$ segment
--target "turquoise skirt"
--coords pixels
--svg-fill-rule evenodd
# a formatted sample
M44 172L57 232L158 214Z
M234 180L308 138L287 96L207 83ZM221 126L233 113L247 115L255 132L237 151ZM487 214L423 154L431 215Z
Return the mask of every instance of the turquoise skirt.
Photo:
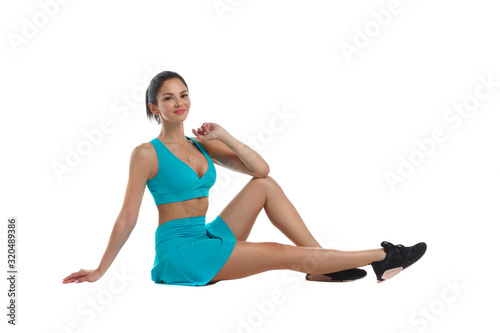
M205 215L171 220L164 223L157 228L155 234L155 258L151 276L152 280L157 283L194 286L199 285L206 285L220 270L224 265L232 252L236 242L236 238L230 229L219 215L212 222L205 224Z

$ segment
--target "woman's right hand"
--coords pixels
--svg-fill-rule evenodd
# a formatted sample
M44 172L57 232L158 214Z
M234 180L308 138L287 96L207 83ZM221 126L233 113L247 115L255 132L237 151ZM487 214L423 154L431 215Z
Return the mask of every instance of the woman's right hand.
M102 275L97 269L95 270L90 270L80 269L79 271L71 274L65 278L64 278L62 283L64 284L71 283L90 282L94 282L98 280L102 277Z

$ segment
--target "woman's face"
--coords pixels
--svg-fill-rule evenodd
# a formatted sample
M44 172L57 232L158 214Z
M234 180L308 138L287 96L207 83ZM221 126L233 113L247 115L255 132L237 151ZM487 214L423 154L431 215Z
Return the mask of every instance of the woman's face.
M160 117L167 121L182 121L186 119L190 106L190 100L186 86L183 83L180 79L175 78L164 81L157 95L157 106L150 105L161 114ZM176 111L180 109L184 109L184 112Z

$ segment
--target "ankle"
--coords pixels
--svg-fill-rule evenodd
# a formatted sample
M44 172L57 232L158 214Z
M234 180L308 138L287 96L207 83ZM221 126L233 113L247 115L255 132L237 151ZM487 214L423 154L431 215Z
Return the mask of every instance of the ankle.
M373 261L375 262L379 261L383 261L385 259L387 254L386 253L384 249L383 248L376 250L377 252L377 256L375 260Z

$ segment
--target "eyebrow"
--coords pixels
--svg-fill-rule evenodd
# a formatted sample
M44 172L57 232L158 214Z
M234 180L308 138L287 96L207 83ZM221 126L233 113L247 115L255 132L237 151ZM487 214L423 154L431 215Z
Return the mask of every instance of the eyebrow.
M171 93L165 93L160 96L167 95L174 95ZM187 92L187 90L182 91L180 92L181 94L185 92Z

